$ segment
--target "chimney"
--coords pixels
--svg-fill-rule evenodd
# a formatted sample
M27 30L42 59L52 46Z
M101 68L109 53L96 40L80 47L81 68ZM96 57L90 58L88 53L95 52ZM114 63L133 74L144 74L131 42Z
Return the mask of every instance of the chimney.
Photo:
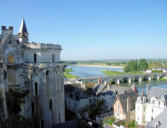
M109 92L110 88L110 85L108 83L107 85L107 89Z
M133 92L137 92L137 87L134 87L133 90Z
M6 30L6 26L2 26L1 29L2 30Z
M128 96L127 99L127 112L130 111L131 105L130 100L130 96Z
M149 91L149 85L147 83L147 95Z
M101 84L101 77L99 77L98 80L98 84Z
M104 85L107 85L107 83L108 82L104 81Z
M9 30L13 30L13 26L9 26Z

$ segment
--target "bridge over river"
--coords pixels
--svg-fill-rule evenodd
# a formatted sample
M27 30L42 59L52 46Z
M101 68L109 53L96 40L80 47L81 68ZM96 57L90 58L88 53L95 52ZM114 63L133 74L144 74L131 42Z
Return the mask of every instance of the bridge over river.
M159 78L167 77L167 73L165 72L161 72L163 73L149 73L133 74L127 74L116 76L103 76L99 78L103 81L106 81L108 83L112 81L112 82L116 84L125 83L131 83L133 80L133 82L135 81L139 81L139 82L143 81L156 80L161 79ZM85 78L77 79L78 81L89 82L97 82L97 81L99 77L88 77L90 78Z

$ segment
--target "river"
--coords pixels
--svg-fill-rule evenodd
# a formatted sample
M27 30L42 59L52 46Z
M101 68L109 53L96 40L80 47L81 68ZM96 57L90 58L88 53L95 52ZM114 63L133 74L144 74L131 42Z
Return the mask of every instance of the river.
M81 78L95 77L98 76L104 76L106 75L101 72L101 71L105 70L118 71L123 71L123 69L121 68L117 68L101 67L91 67L81 66L71 65L69 66L68 67L68 68L72 68L73 70L72 74L80 77ZM166 88L167 90L167 81L152 80L150 81L145 81L138 83L140 82L136 82L129 84L127 83L123 83L120 85L125 86L130 86L134 84L135 85L136 85L139 91L139 92L147 90L146 89L147 84L150 87L155 86L153 87Z

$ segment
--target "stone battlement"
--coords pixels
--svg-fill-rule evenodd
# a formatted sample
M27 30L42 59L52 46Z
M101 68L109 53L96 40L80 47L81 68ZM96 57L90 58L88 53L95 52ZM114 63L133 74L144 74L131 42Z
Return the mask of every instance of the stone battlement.
M25 44L24 45L25 48L36 49L53 49L62 50L61 45L57 44L51 44L37 43L34 42Z

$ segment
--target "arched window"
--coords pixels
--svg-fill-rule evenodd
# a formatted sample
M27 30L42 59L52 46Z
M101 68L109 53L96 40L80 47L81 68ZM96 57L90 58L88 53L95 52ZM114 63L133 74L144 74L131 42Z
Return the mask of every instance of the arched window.
M14 63L15 62L14 57L12 54L9 54L8 57L8 63Z
M49 70L46 71L46 76L49 76Z

